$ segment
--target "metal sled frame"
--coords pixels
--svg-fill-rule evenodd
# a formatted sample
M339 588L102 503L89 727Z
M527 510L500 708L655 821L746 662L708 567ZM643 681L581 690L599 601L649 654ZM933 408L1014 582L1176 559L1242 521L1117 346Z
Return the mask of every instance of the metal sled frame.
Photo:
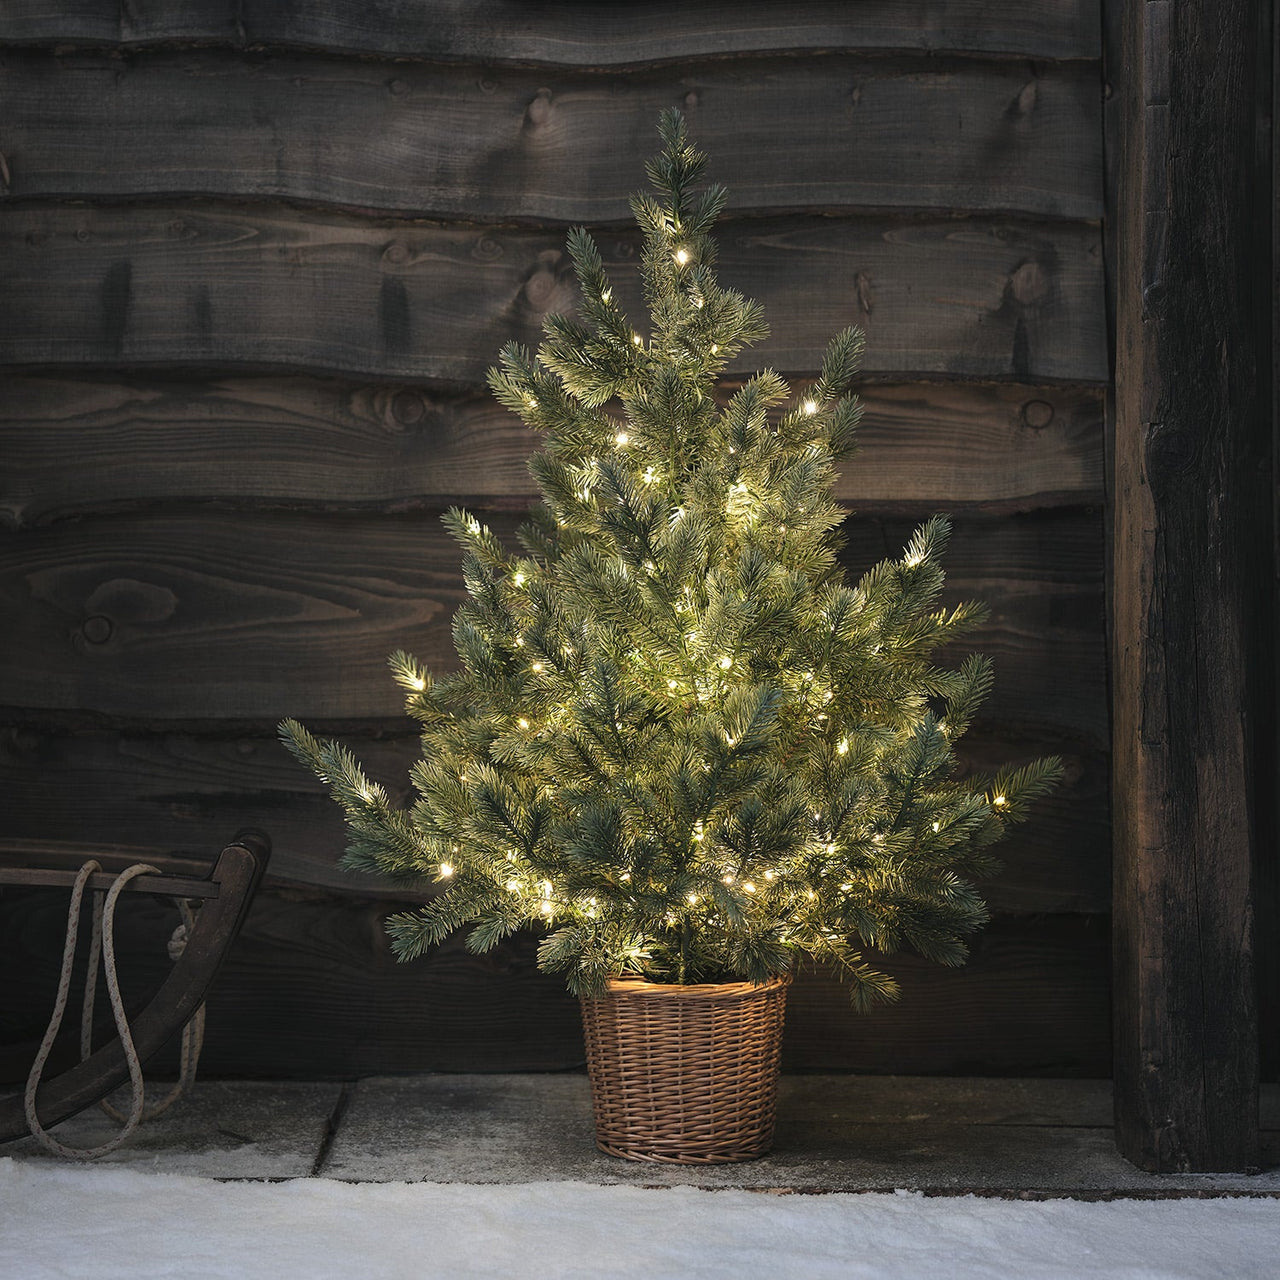
M223 849L206 876L175 874L145 875L129 882L124 890L201 902L184 952L150 1002L130 1019L130 1030L139 1058L144 1062L181 1031L201 1005L245 917L270 856L270 839L260 831L242 831ZM84 1060L43 1083L36 1096L36 1113L46 1129L92 1105L129 1080L129 1068L118 1037ZM71 887L77 870L36 866L0 867L0 886ZM21 1093L0 1100L0 1143L17 1139L28 1134ZM107 889L116 876L110 870L92 875L89 888ZM174 865L192 866L188 860L147 858L164 872ZM121 861L118 856L93 854L105 867ZM33 1044L28 1060L34 1060L36 1049Z

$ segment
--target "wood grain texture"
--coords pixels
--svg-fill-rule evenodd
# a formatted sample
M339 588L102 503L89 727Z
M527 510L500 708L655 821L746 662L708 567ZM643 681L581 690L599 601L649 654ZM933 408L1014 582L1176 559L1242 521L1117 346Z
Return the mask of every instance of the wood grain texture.
M96 518L12 534L0 539L0 614L12 621L0 633L0 707L103 714L136 722L245 719L270 725L286 714L312 720L384 720L402 714L401 695L384 668L387 653L405 646L437 670L456 664L449 624L462 598L459 551L434 514L322 516L287 513L239 513L233 521L212 510ZM1107 733L1099 514L1069 509L992 520L962 518L947 556L947 600L977 596L991 607L991 618L971 641L994 658L998 682L985 713L994 720L1067 730L1101 746ZM900 555L915 522L866 518L850 521L844 563L855 576L886 555ZM517 518L496 515L490 523L499 536L511 539Z
M203 1074L320 1078L422 1070L545 1070L578 1066L584 1061L578 1007L558 978L535 971L535 937L523 934L482 958L468 954L457 937L410 965L391 957L382 925L386 904L269 888L261 891L210 997ZM864 1070L899 1074L968 1073L1061 1076L1105 1074L1109 1056L1106 922L1091 916L1044 916L993 922L976 940L970 965L953 971L904 955L886 960L907 988L902 1005L861 1018L851 1012L845 988L823 975L801 974L790 994L783 1064L790 1070ZM0 973L24 972L24 981L0 1014L0 1044L19 1045L39 1035L53 997L65 921L65 895L7 890L0 898ZM169 969L164 945L172 928L172 907L143 897L120 904L122 987L140 1001Z
M228 824L258 826L273 836L270 881L313 886L370 898L403 896L404 888L340 869L338 862L347 840L341 814L311 774L291 758L273 736L257 734L128 734L108 730L72 732L28 725L0 730L0 792L7 797L0 854L28 848L43 854L102 851L104 844L125 846L134 861L179 850L193 857L217 844ZM1037 805L1034 821L1016 828L1000 849L1005 868L985 886L988 901L997 913L1106 912L1110 903L1106 756L1074 740L1047 734L1031 737L994 724L978 725L959 743L963 767L991 771L1003 764L1054 752L1065 756L1068 777L1063 786ZM404 727L389 723L383 739L345 732L339 735L400 806L412 801L408 769L419 753L415 737L390 737Z
M881 208L1020 211L1038 216L1099 219L1102 212L1100 99L1095 63L1053 65L812 55L803 60L751 59L604 75L585 72L410 65L302 56L248 56L203 50L119 58L109 54L7 53L0 88L12 197L21 199L207 196L289 200L390 213L481 221L631 222L628 196L645 182L641 160L659 146L654 123L664 106L683 105L697 143L713 158L710 174L728 185L730 210Z
M71 0L7 0L0 14L0 41L128 46L187 41L235 46L270 45L451 60L607 66L767 51L801 52L850 47L1010 53L1039 58L1096 58L1098 51L1097 0L1038 0L1033 6L1013 0L953 0L905 8L892 0L817 0L782 6L767 0L690 5L671 0L592 6L587 19L581 4L560 2L531 6L513 0L366 0L354 9L347 0L310 0L305 6L279 0Z
M486 394L440 392L401 384L366 384L306 378L66 378L14 375L0 383L5 408L0 428L0 525L15 528L132 505L234 499L244 504L396 509L438 508L459 499L476 508L526 507L537 495L525 463L541 440ZM860 453L842 469L835 494L865 515L936 506L951 510L1009 511L1102 502L1102 399L1098 389L953 382L865 385Z
M374 222L336 214L187 203L171 206L9 208L0 215L0 365L269 366L477 384L505 341L537 342L545 313L573 309L576 292L560 232ZM855 322L868 331L867 372L1105 383L1108 372L1098 229L1084 224L805 216L725 222L720 228L721 280L762 301L774 335L734 361L739 373L768 365L783 371L812 370L833 331ZM601 245L621 306L641 317L634 233L602 234Z
M1133 4L1125 21L1123 102L1125 147L1119 193L1114 538L1114 697L1116 1096L1117 1140L1126 1157L1155 1172L1237 1170L1258 1163L1258 1032L1252 951L1251 790L1269 794L1275 778L1252 779L1249 711L1263 595L1257 532L1269 501L1255 325L1254 203L1268 195L1251 186L1259 6L1252 0Z

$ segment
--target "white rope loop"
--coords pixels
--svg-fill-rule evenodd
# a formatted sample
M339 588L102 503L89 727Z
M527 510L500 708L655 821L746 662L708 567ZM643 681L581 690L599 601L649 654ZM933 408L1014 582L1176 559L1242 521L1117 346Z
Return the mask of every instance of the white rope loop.
M108 1154L126 1142L142 1121L158 1115L174 1103L193 1081L204 1035L205 1012L203 1003L182 1032L180 1076L171 1091L149 1109L145 1108L142 1066L133 1042L120 990L115 957L115 913L119 895L130 881L145 874L161 874L158 868L144 863L134 864L119 874L105 895L95 890L90 947L80 1028L80 1061L91 1056L94 1006L99 962L104 969L113 1017L129 1071L131 1094L129 1112L121 1113L104 1098L98 1104L106 1114L124 1126L119 1133L101 1146L80 1149L64 1144L45 1131L37 1115L35 1099L47 1061L62 1024L72 976L84 891L92 874L101 869L99 863L91 859L83 865L72 888L60 979L53 1013L30 1072L24 1093L24 1110L31 1133L49 1151L70 1159L89 1160ZM183 920L169 944L170 957L179 958L195 919L189 902L177 901Z

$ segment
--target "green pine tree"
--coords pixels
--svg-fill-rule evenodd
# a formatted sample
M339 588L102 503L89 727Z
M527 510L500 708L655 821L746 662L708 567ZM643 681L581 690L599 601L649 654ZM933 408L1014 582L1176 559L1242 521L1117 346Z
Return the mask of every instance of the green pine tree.
M678 983L734 978L758 981L792 969L803 955L835 964L847 977L857 1007L897 996L895 980L863 962L862 946L889 953L905 945L943 964L959 964L987 912L972 880L992 869L991 847L1061 773L1053 758L983 779L956 780L953 748L992 683L989 661L974 655L955 671L932 664L931 654L982 620L980 605L938 608L948 521L938 516L920 526L901 557L876 565L851 587L835 559L842 513L831 497L835 461L852 453L860 407L851 392L863 339L852 327L831 340L819 376L796 397L774 371L759 372L724 402L716 397L717 377L735 355L767 334L760 306L717 283L712 226L725 200L720 186L698 187L704 164L676 111L661 119L662 151L647 168L657 193L631 202L645 238L641 272L652 325L646 337L620 311L594 241L580 228L568 236L582 296L581 318L549 317L537 356L512 343L488 378L498 399L546 438L529 465L543 495L512 554L475 516L452 509L443 522L461 545L468 600L453 620L461 670L435 678L404 652L390 666L422 728L423 757L411 773L418 801L399 811L340 744L320 741L294 720L281 726L287 745L327 783L350 823L349 867L438 881L438 895L387 922L395 953L408 960L465 925L470 948L483 952L525 926L543 931L538 963L589 996L622 971Z

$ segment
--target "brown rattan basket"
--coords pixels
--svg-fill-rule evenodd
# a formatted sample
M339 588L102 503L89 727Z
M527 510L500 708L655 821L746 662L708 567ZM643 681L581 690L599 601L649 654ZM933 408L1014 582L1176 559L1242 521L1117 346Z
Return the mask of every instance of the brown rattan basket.
M581 1001L598 1145L606 1153L632 1160L692 1164L739 1161L762 1155L772 1146L786 991L791 978L780 975L758 986L747 982L682 986L627 979L610 980L605 996Z

